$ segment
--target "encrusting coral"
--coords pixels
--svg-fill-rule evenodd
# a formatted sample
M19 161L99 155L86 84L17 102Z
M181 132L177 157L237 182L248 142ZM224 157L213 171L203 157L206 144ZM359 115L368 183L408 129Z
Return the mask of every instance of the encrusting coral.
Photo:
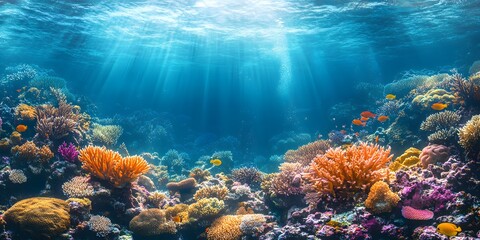
M460 139L459 143L466 151L468 156L479 159L480 149L480 115L475 115L461 128L459 130L458 135Z
M284 158L286 162L297 162L305 165L310 163L316 156L320 154L324 154L326 150L330 148L330 142L326 140L317 140L317 141L309 143L300 147L296 150L290 150L286 152Z
M55 237L68 230L70 223L69 205L64 200L53 198L36 197L22 200L16 203L5 212L3 216L8 226L14 228L23 233L31 237L35 237L35 239L51 239L51 237Z
M89 146L80 150L80 154L78 158L82 163L82 168L99 178L109 181L116 187L122 187L126 184L135 180L141 175L149 171L149 165L142 157L136 156L131 156L123 158L121 156L118 152L106 149L105 147Z
M321 196L331 196L335 198L348 199L354 200L351 195L360 192L366 192L375 182L388 179L389 172L386 164L392 159L393 155L390 155L390 148L386 149L375 144L359 143L361 144L349 146L345 149L339 148L330 148L325 154L317 156L312 162L304 175L310 186Z
M374 213L380 213L389 212L399 203L400 197L395 193L391 191L387 183L383 182L384 181L379 181L372 185L372 186L365 202L365 207Z

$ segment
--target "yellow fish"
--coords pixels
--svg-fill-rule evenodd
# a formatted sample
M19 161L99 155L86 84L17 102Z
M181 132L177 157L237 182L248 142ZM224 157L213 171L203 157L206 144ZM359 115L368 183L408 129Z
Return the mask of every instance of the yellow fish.
M215 166L220 166L222 163L223 162L219 159L211 159L210 162L212 164Z
M443 104L445 103L437 102L439 103L435 103L431 105L431 108L435 110L438 110L439 111L444 109L448 107L448 104Z
M16 127L16 131L21 133L26 131L28 127L26 125L20 124Z
M460 227L452 223L440 223L437 227L437 231L440 233L450 237L452 236L456 236L458 233L462 231Z
M396 95L391 94L387 94L386 97L387 100L392 100L396 99Z

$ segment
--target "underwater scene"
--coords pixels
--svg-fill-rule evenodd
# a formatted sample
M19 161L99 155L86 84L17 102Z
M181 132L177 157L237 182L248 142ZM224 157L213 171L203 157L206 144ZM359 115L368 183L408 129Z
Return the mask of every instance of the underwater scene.
M0 0L0 240L131 240L267 240L420 239L424 240L480 239L480 0L134 0L124 1L64 0Z

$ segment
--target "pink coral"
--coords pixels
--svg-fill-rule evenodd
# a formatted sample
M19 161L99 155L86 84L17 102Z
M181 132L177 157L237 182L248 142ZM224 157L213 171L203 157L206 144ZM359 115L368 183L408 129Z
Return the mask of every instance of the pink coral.
M402 216L407 219L414 220L428 220L432 219L434 214L432 211L426 210L422 210L416 209L412 207L408 206L403 206L401 212L402 210Z
M426 146L422 151L419 157L424 168L428 167L429 164L434 164L438 162L443 162L447 161L450 155L450 151L448 147L443 145L433 144L432 145Z

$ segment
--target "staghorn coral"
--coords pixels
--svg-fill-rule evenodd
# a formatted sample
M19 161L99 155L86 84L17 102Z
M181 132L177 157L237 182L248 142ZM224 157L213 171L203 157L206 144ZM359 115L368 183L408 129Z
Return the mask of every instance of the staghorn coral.
M379 181L372 185L372 186L365 202L365 207L374 213L380 213L389 212L399 203L400 197L395 193L391 191L387 183L383 182L384 181Z
M211 174L208 170L204 170L200 168L193 168L189 174L190 179L191 178L193 178L199 183L200 183L209 179L210 177L211 179Z
M23 104L19 104L15 109L15 118L18 120L23 120L30 121L35 120L36 116L36 111L35 107L25 104L21 103Z
M16 160L26 161L30 162L31 161L36 161L41 163L45 163L49 161L55 155L51 151L47 145L43 146L40 148L35 145L32 141L28 141L22 145L13 147L11 151L14 156Z
M164 234L175 234L177 230L176 231L176 226L174 222L167 220L166 215L164 210L156 209L148 209L143 211L132 219L129 224L129 228L135 233L141 236L154 236Z
M446 146L435 144L434 144L424 147L419 157L422 164L423 168L427 168L429 164L435 164L438 162L444 163L443 162L447 161L450 155L450 149Z
M229 192L228 188L221 186L216 185L214 186L207 186L203 187L196 191L195 195L194 193L194 198L197 202L201 199L208 198L218 198L216 199L224 200Z
M270 187L269 192L276 195L281 195L290 196L302 194L302 174L305 169L302 164L298 163L282 163L279 168L280 172L274 176L270 183Z
M231 174L234 181L239 182L242 184L245 184L257 186L261 183L263 175L257 168L251 167L241 167L243 168L234 169Z
M204 198L188 206L188 214L191 218L198 219L203 219L217 216L225 207L224 201L216 198Z
M116 144L118 139L123 133L123 129L121 126L117 125L105 125L95 124L95 123L91 126L93 127L92 132L92 137L94 142L98 144L107 146L111 146Z
M402 168L408 168L414 166L415 166L420 162L419 155L421 154L421 150L412 147L408 149L407 149L402 155L396 158L394 162L393 162L389 165L389 169L392 171L397 171Z
M9 175L8 177L11 182L17 184L21 184L26 182L27 180L27 178L23 171L18 169L12 169L11 171L10 169Z
M412 101L413 105L419 106L424 109L429 109L432 104L434 103L441 102L446 104L450 104L451 103L455 100L455 96L446 90L437 88L438 89L431 89L424 94L420 94L415 97Z
M309 164L317 155L325 153L326 150L330 148L330 142L326 140L317 140L317 141L309 143L300 147L296 150L290 150L286 152L284 158L286 162L297 162L304 165Z
M122 158L119 153L105 148L106 147L89 146L82 149L78 158L82 163L82 168L99 178L109 181L116 187L122 187L126 184L135 180L141 175L149 171L149 164L142 158L138 156L131 156Z
M338 199L352 199L352 194L367 191L374 183L388 178L388 169L386 165L393 157L390 153L390 148L386 149L375 144L360 143L359 145L354 145L350 146L345 149L337 148L330 148L325 154L317 156L312 162L304 175L305 179L309 182L310 187L322 196L332 196Z
M97 215L92 215L87 224L90 229L91 230L96 233L98 237L106 237L110 232L112 223L110 219L106 217Z
M454 126L460 122L461 116L458 114L452 111L447 110L438 113L432 114L427 117L425 121L422 122L420 128L421 130L430 131L436 131L444 129L447 129Z
M459 139L459 144L464 148L467 153L467 156L478 159L480 152L480 115L475 115L461 128L460 128L458 133Z
M50 239L51 237L55 237L68 230L70 223L69 204L63 200L54 198L35 197L22 200L16 203L4 213L3 217L8 224L8 227L15 229L24 234L36 239Z
M76 176L62 185L63 194L70 198L81 198L86 197L93 196L94 192L93 186L89 183L89 179L88 177Z

